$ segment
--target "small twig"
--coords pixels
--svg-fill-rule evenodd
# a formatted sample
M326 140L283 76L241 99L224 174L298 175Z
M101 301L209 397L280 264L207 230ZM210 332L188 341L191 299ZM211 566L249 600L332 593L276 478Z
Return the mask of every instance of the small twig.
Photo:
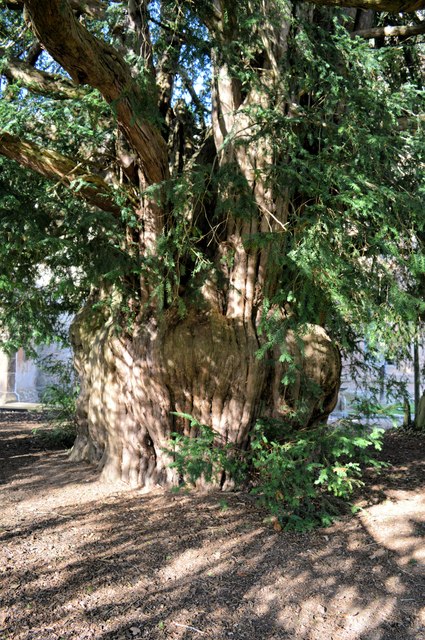
M185 628L199 633L203 635L206 633L197 628L189 625L182 624L175 622L172 623L176 626Z
M120 613L126 612L129 609L135 604L140 602L140 597L137 598L124 605L123 603L119 603L115 605L108 609L108 612L118 609L120 610Z
M44 515L52 515L65 519L71 519L75 517L71 515L60 514L62 513L52 510L48 510L50 511L44 510L39 510L37 513Z

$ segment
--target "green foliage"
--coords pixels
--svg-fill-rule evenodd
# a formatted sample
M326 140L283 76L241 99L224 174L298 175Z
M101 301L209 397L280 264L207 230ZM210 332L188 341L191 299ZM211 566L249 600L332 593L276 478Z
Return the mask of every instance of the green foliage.
M269 308L283 304L290 310L292 323L324 323L345 349L355 349L356 336L373 333L383 349L393 354L406 350L409 344L409 326L424 309L423 295L412 287L413 279L423 278L423 208L424 160L423 89L421 83L398 71L405 67L403 47L374 49L361 38L351 38L340 15L332 19L326 10L316 24L300 19L290 18L293 37L289 41L289 55L281 60L279 83L272 85L267 75L258 72L262 29L288 19L286 3L271 3L267 8L267 16L243 17L238 12L236 20L244 46L238 58L232 51L221 52L243 84L253 86L268 96L268 104L259 100L247 104L243 110L251 126L251 136L238 144L251 145L254 139L260 148L271 145L270 163L257 177L290 204L284 233L259 233L246 239L248 246L267 247L280 284L266 303ZM236 197L233 202L238 215L249 215L250 207ZM292 96L292 104L282 109L288 95ZM400 125L407 119L411 126ZM252 36L246 39L245 28ZM230 134L226 144L233 143Z
M253 490L287 529L306 530L318 525L327 526L341 510L342 506L352 495L355 489L363 484L361 477L364 466L382 467L383 463L376 460L371 453L371 449L380 450L383 431L374 428L373 432L347 421L334 426L320 426L311 430L290 433L287 441L274 440L268 433L268 424L257 423L251 438L252 464L256 486Z
M176 415L189 421L191 429L196 429L196 437L191 437L173 432L170 447L167 451L172 457L173 461L170 466L178 471L183 483L195 484L197 480L201 478L208 483L214 483L219 485L222 473L227 471L237 482L242 483L246 474L246 461L240 451L231 444L223 442L219 434L209 427L201 424L192 417L186 414L176 413Z
M187 303L202 305L202 287L208 278L226 288L226 266L231 267L234 255L215 252L230 219L235 218L237 229L260 228L265 211L259 211L252 187L236 161L218 162L214 152L210 161L194 162L197 153L203 154L211 115L212 61L225 64L239 83L242 101L239 111L248 125L236 140L230 130L219 153L242 146L266 155L254 178L277 199L288 201L288 219L279 230L243 232L243 241L248 251L269 254L264 292L264 318L272 307L284 306L293 327L319 322L348 350L356 349L356 337L370 331L389 352L404 351L409 341L408 325L424 310L423 295L417 285L425 274L423 255L424 141L422 111L423 93L419 62L406 64L404 45L374 49L360 38L351 38L340 15L315 7L314 25L284 0L262 3L234 3L223 15L224 38L214 38L210 2L150 3L148 21L152 41L154 66L166 58L166 71L175 77L171 105L183 104L185 142L191 150L166 184L153 187L159 203L166 202L167 222L154 255L141 253L137 240L142 224L133 207L141 192L121 175L115 152L117 137L114 106L108 106L96 90L83 86L77 98L64 100L33 94L15 82L1 85L0 119L5 130L75 158L76 163L112 174L121 181L121 190L115 190L122 218L95 211L75 199L77 184L67 193L60 184L49 184L1 159L0 229L7 242L1 247L0 301L3 327L15 345L44 340L58 332L58 319L65 309L73 314L92 290L108 288L121 291L123 317L138 305L137 281L148 280L161 308L173 306L184 316ZM137 108L166 133L163 115L150 113L155 109L148 66L135 45L135 34L127 31L123 3L107 2L105 21L83 19L93 34L128 52L127 60L147 102ZM0 17L0 31L9 55L22 56L32 42L17 13L5 9ZM271 81L264 43L273 42L282 25L288 25L288 51L275 61L275 81ZM36 62L39 69L67 76L45 51ZM40 269L47 269L51 277L40 287ZM281 331L276 322L264 332Z
M55 380L47 385L42 396L43 409L48 423L48 428L36 431L36 436L46 447L55 448L70 448L75 440L77 427L76 410L76 403L79 392L79 387L72 364L49 357L42 360L39 364L42 370Z
M392 421L393 427L396 427L404 408L401 403L383 404L377 400L376 396L370 395L366 396L359 396L355 397L351 404L351 409L350 413L354 416L358 416L360 415L365 419L387 418Z
M307 21L302 6L281 0L259 2L228 4L216 31L209 1L150 3L145 25L151 34L141 48L122 2L107 2L104 22L80 17L95 35L122 50L143 98L136 106L128 89L123 97L135 115L159 126L170 151L171 179L145 189L138 179L138 159L126 172L117 152L129 153L116 126L117 104L107 105L96 90L80 85L80 97L59 101L6 81L0 85L0 119L4 130L74 158L76 165L109 177L121 213L104 213L76 199L82 182L76 181L68 191L59 183L50 183L0 158L0 264L0 330L10 348L48 341L63 330L60 319L91 299L94 312L113 309L117 330L133 332L134 318L141 318L141 283L148 284L158 311L172 306L183 317L188 305L203 306L205 282L216 284L220 302L235 283L231 272L235 262L243 263L242 244L249 254L245 262L258 274L254 315L262 316L260 357L268 358L275 345L282 346L289 329L299 338L310 324L321 324L345 351L356 350L359 336L366 336L372 361L377 351L399 357L410 346L412 327L425 312L423 285L425 275L423 86L419 54L406 61L405 41L391 47L374 48L359 38L351 38L339 13L316 7ZM371 436L358 439L354 431L352 448L342 439L348 437L340 430L288 433L285 444L269 434L270 425L258 425L251 436L251 454L241 453L205 427L193 423L196 439L175 436L175 467L192 482L199 476L219 482L222 471L245 478L249 467L263 498L286 523L315 521L333 509L325 502L347 497L359 480L359 465ZM228 114L215 113L225 138L219 150L210 141L212 89L226 68L234 81L233 98L240 98L237 124L226 131ZM11 55L24 58L33 40L20 15L5 8L0 15L1 46ZM145 223L140 212L146 198L162 208L164 227L152 252L144 250ZM166 114L158 112L150 62L174 79ZM291 385L300 373L288 352L281 351L284 385ZM37 69L67 76L45 51L37 58ZM273 205L280 202L285 213L277 230L273 222ZM178 139L179 162L172 159ZM311 395L316 391L303 383L303 389ZM237 156L243 147L244 163ZM146 60L139 52L147 47Z
M62 337L65 343L67 338L66 318L78 310L92 288L99 288L106 282L120 282L123 274L128 274L137 269L134 258L123 250L118 239L124 231L125 226L110 213L90 209L84 202L76 202L70 193L60 186L53 188L42 179L6 159L0 158L0 230L3 240L0 249L1 270L0 275L0 298L2 339L8 338L5 345L14 348L24 345L29 353L34 344L47 343L54 337ZM126 281L122 281L121 287L126 287Z
M57 449L70 449L75 441L76 433L74 426L70 424L65 424L60 426L56 426L50 425L46 427L36 428L32 432L35 439L43 448L56 450Z
M326 526L347 507L347 502L357 488L363 485L362 472L366 465L381 469L386 464L375 459L372 452L381 450L383 431L375 428L371 431L347 419L333 426L321 425L313 429L302 431L295 431L280 421L258 421L251 433L249 450L242 450L230 443L224 443L214 431L185 414L177 414L190 421L191 429L197 429L197 438L175 434L167 452L174 458L171 467L177 469L182 483L195 484L199 478L219 484L222 472L230 475L237 486L252 486L251 490L287 530L305 531L317 526Z
M277 268L281 269L280 289L274 300L278 303L286 292L292 294L291 310L299 321L323 321L344 346L354 348L352 332L362 336L367 327L388 350L406 347L406 328L423 308L423 296L411 294L411 265L419 266L415 256L422 254L423 198L424 137L419 118L424 92L408 82L395 89L392 81L395 58L394 51L372 49L363 40L351 38L339 21L335 21L329 34L320 27L304 23L297 24L292 50L294 74L288 80L292 94L301 96L290 115L283 114L278 105L276 110L253 107L252 117L263 122L258 136L270 135L270 142L283 160L270 167L270 183L290 190L291 208L284 251L276 252ZM409 130L400 129L400 118L408 112L416 124Z

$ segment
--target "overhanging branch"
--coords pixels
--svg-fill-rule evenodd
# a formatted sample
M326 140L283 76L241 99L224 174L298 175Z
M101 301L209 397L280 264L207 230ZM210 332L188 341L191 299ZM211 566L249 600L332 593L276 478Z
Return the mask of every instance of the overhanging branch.
M55 151L43 148L31 142L23 140L6 132L0 132L0 154L12 160L17 161L20 165L33 171L49 179L54 180L69 188L73 188L76 195L83 198L90 204L104 210L117 214L121 211L112 198L111 190L107 183L99 176L87 172L84 167L75 163L75 161Z
M403 26L389 26L366 29L355 31L351 33L351 37L357 36L368 39L374 38L403 36L406 37L413 36L425 33L425 21L424 24Z
M57 75L44 72L36 69L30 64L17 58L10 58L0 69L0 74L4 76L10 81L16 81L32 92L43 95L49 95L56 98L63 99L76 98L81 97L82 93L80 89L74 85L71 81L64 77ZM6 55L6 51L0 47L0 57Z
M350 7L378 11L397 13L404 12L409 13L425 9L425 0L308 0L314 4L338 7Z
M105 3L98 0L70 0L70 4L73 10L80 14L85 14L93 18L99 19L100 20L105 18ZM7 0L6 5L9 8L15 10L22 10L24 7L24 0Z
M108 103L113 105L121 130L139 157L147 185L164 181L168 176L167 147L158 129L143 118L142 105L146 103L146 99L131 75L129 66L114 48L98 39L86 29L75 17L70 4L67 0L25 0L25 6L36 36L52 56L70 75L77 84L88 84L99 90Z

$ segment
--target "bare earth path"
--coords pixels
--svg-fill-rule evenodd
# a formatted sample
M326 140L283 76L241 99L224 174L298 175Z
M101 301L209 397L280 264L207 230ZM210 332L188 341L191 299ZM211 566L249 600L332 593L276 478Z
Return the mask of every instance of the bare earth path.
M386 453L394 466L379 478L371 477L363 503L368 506L355 517L344 519L331 528L304 535L280 533L263 524L263 514L249 496L238 494L221 496L175 495L159 492L148 495L98 485L94 469L69 462L64 451L42 451L32 435L35 415L0 413L0 640L48 640L71 639L122 640L132 638L168 639L295 640L425 640L425 439L409 435L389 434Z

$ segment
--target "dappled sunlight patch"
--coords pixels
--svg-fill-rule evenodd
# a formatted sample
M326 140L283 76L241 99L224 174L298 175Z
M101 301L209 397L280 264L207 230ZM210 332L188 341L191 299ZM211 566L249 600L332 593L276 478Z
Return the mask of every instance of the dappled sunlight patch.
M375 538L377 543L398 554L400 566L408 565L413 566L417 563L425 564L425 547L424 543L425 523L425 498L420 493L404 491L388 492L391 499L371 507L360 516L369 533Z
M394 576L390 576L385 582L385 587L388 593L396 595L402 595L405 589L402 581L400 577L396 575Z
M262 577L261 582L255 582L246 592L244 596L245 600L254 602L257 607L261 607L265 594L269 594L268 599L279 594L280 599L283 597L296 598L301 597L305 590L305 585L309 583L311 576L310 572L306 570L297 571L292 568L279 576L277 571L271 571Z
M229 564L240 574L247 575L249 569L246 565L245 559L239 555L239 547L242 545L248 545L258 537L262 530L258 529L251 532L237 535L237 542L230 536L227 542L220 540L215 543L208 540L203 542L201 546L189 549L173 557L166 557L167 565L161 570L160 575L166 580L181 578L186 576L189 578L197 574L199 578L218 577L225 574L229 569ZM260 557L255 559L260 562Z
M285 613L279 618L286 629L296 634L297 638L321 638L331 633L331 637L340 640L355 640L361 637L363 632L371 633L384 622L390 618L395 609L396 600L387 597L375 599L369 603L365 602L357 588L353 587L348 587L343 589L339 589L337 594L332 598L326 598L322 593L298 602L296 606L296 616L290 624ZM316 629L316 634L311 635L311 628Z
M377 628L384 622L390 619L392 615L396 610L396 599L385 597L373 601L366 605L356 609L355 607L344 616L342 625L345 629L345 638L354 640L360 637L360 634L365 633L371 634L372 630Z
M421 638L425 615L422 605L422 578L417 565L400 565L399 555L379 540L389 522L376 507L396 509L398 503L403 524L407 521L407 537L419 532L419 521L411 522L411 508L419 507L416 497L420 492L418 487L395 500L379 503L354 518L344 518L327 529L304 534L277 532L264 521L264 513L250 496L243 494L166 493L161 489L143 497L138 490L117 492L97 485L91 467L80 468L48 453L40 474L40 460L35 458L2 486L3 495L21 500L0 513L0 587L3 602L0 612L0 620L6 629L13 629L12 640L51 640L68 636L86 640L117 640L135 638L186 640L193 637L237 640L293 638L297 640L404 640Z
M66 481L66 489L62 486L54 487L55 479L43 473L34 475L31 479L35 485L47 482L53 483L49 489L48 494L44 495L32 496L28 494L28 487L24 477L15 481L10 489L14 491L14 498L9 507L13 511L18 507L20 516L23 518L31 515L45 517L46 515L61 516L63 509L69 506L77 504L83 505L107 495L108 489L103 485L95 480L84 480L84 490L81 490L81 480L76 482Z

